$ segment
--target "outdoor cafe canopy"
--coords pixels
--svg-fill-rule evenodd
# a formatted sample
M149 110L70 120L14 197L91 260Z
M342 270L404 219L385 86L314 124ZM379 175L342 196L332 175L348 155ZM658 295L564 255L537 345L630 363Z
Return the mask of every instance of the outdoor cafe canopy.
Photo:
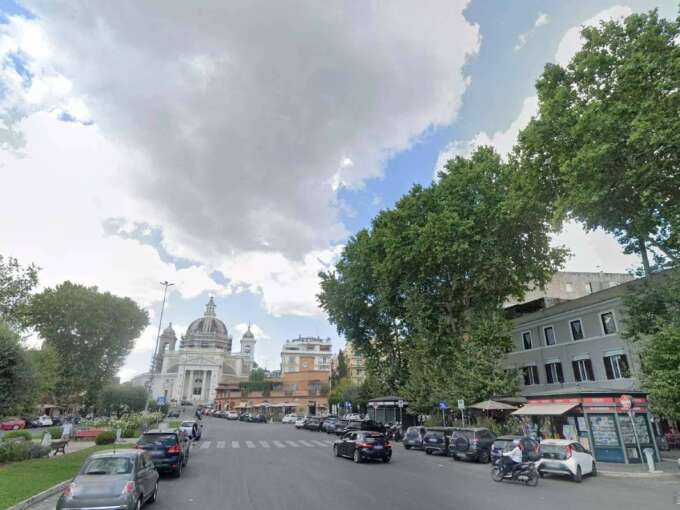
M518 409L514 406L493 400L486 400L469 406L471 408L477 409L485 411L500 410L513 410Z

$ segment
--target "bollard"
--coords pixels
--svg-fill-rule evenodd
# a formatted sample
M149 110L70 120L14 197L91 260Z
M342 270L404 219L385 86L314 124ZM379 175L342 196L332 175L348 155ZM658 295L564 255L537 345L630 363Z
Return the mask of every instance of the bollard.
M646 458L647 463L649 472L651 473L655 471L654 458L654 450L650 448L645 448L643 452Z

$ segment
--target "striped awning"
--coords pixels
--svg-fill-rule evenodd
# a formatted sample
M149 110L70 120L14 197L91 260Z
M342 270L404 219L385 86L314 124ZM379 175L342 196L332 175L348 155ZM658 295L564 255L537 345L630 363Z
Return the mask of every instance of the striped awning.
M562 415L580 404L576 403L545 404L532 404L530 403L511 413L512 415L529 416L555 416Z

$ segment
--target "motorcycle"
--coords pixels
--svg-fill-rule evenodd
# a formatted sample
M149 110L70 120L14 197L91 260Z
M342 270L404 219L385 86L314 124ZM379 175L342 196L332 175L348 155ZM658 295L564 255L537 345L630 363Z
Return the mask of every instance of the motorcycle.
M524 462L519 465L509 469L504 474L503 456L501 458L495 461L492 467L491 476L494 481L499 482L506 480L520 481L530 486L536 486L539 478L539 474L534 462Z
M386 436L388 440L401 441L403 433L401 427L400 423L396 423L392 425L388 425L386 432Z

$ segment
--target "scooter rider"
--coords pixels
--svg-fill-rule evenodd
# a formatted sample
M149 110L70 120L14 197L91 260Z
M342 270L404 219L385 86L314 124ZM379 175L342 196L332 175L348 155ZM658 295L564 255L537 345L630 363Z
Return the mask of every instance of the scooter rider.
M503 466L503 476L505 476L509 471L513 471L522 464L523 458L522 443L518 440L514 440L513 443L514 448L507 452L503 452L502 456L504 461Z

